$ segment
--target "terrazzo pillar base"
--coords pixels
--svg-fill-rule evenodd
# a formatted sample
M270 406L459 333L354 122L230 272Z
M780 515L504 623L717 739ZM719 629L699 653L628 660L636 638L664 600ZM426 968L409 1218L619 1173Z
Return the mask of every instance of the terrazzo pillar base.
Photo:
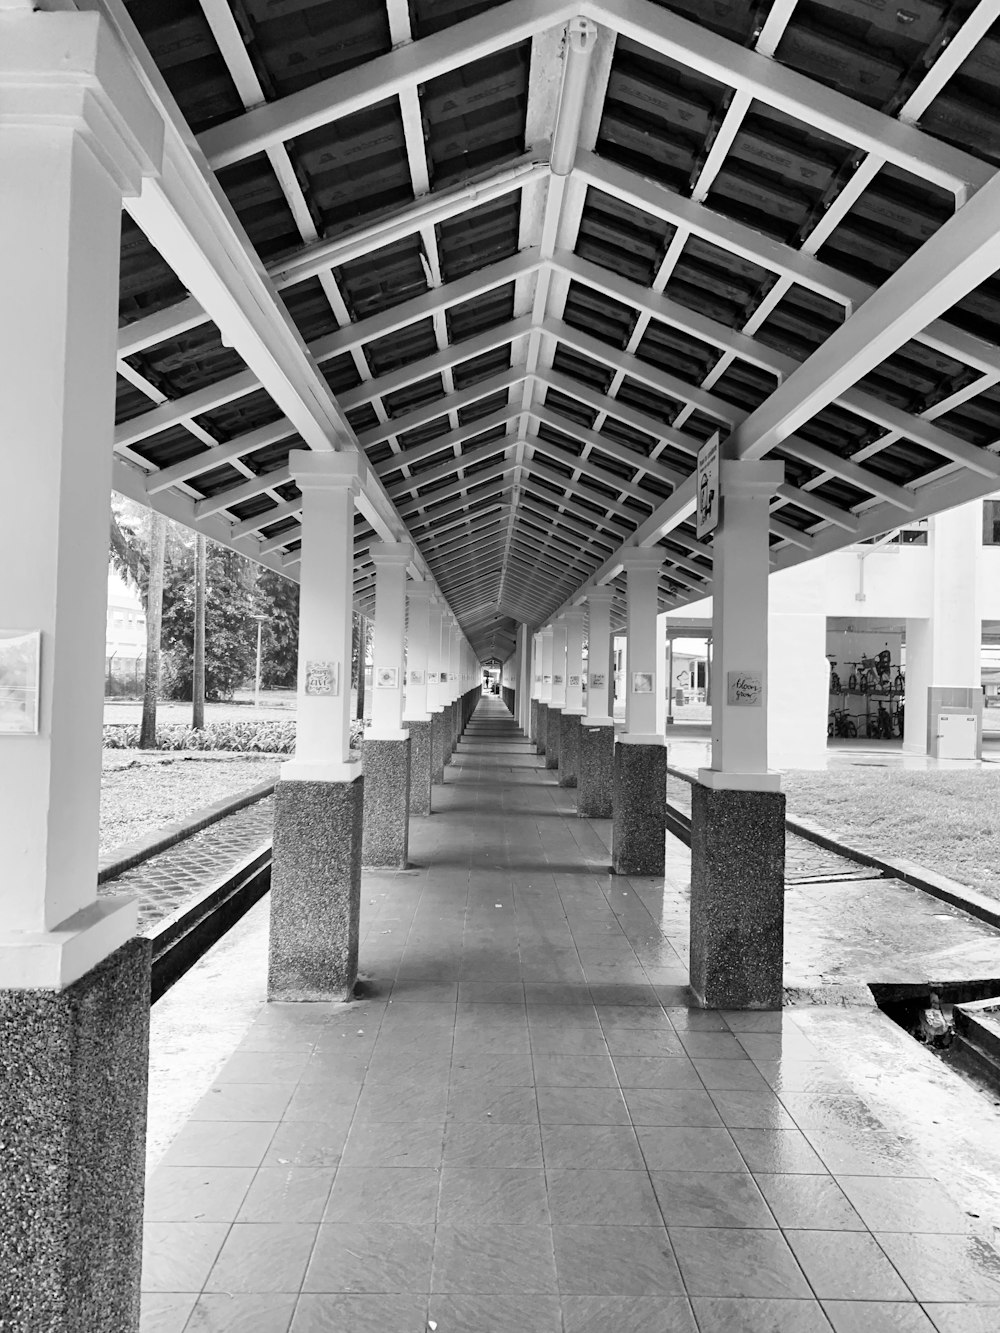
M574 714L563 712L561 716L559 750L559 786L569 788L576 788L578 784L579 749L581 726L581 718L579 714Z
M699 1004L711 1009L780 1009L783 998L784 865L785 853L785 796L782 792L711 789L697 782L692 787L692 871L690 917L690 981Z
M590 726L585 718L580 720L577 777L577 813L580 817L598 819L611 819L613 814L615 732L613 724Z
M445 733L446 719L444 710L439 710L432 714L431 726L432 783L437 784L444 784L444 768L446 760L445 739Z
M452 708L452 718L451 751L454 752L458 745L459 740L464 727L465 718L464 715L464 699L461 698L453 703Z
M546 755L549 706L544 702L538 700L536 728L536 744L538 755Z
M559 765L561 730L561 709L549 704L547 708L545 761L545 768L553 770L558 769Z
M268 988L268 999L280 1001L330 1001L350 999L357 977L363 811L365 780L359 777L347 782L279 781L275 790Z
M529 729L528 738L530 743L537 745L539 704L537 699L532 698L529 703Z
M150 998L150 944L137 936L62 991L34 989L0 991L0 1298L0 1327L13 1333L135 1333L139 1329Z
M666 776L666 746L619 743L614 748L612 865L614 874L663 877L665 860Z
M406 721L405 725L410 732L409 769L409 812L413 815L429 815L431 811L431 791L433 774L432 751L432 721Z
M411 740L407 739L366 739L363 748L365 778L363 812L362 866L405 868L407 864L410 792L410 762Z

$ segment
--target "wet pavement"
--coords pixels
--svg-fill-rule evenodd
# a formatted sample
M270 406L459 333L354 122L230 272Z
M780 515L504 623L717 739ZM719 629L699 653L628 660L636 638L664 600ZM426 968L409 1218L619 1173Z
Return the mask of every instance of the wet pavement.
M252 913L216 981L237 974L242 991L230 1014L234 1052L216 1074L205 1062L191 1080L205 1089L149 1179L143 1332L418 1333L434 1324L441 1333L666 1333L994 1333L1000 1326L1000 1258L990 1242L1000 1219L1000 1114L876 1010L810 1007L775 1013L718 1013L689 1008L685 966L687 849L669 838L665 878L632 880L607 874L609 823L576 819L573 799L516 739L502 704L485 699L436 798L438 814L411 822L411 871L364 874L362 960L370 998L348 1005L263 1005L263 918ZM171 994L178 1011L157 1042L186 1021L186 977ZM206 1005L206 976L196 970L188 1008Z

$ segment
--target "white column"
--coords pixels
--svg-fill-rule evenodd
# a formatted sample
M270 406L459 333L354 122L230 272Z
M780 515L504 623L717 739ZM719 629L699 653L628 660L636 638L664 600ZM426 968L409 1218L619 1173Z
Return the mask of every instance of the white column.
M657 730L657 697L662 685L664 665L659 659L657 628L659 575L662 565L662 550L655 548L626 551L623 560L627 581L627 619L626 722L624 734L618 739L633 744L654 744L663 742L663 732Z
M561 710L566 707L567 643L567 628L564 618L560 617L552 627L552 688L551 705Z
M531 690L531 698L540 701L542 696L542 644L540 631L531 635L531 664L530 668Z
M460 629L454 617L451 618L449 649L449 670L450 698L452 702L457 701L462 691L460 664L462 638Z
M539 699L547 705L552 702L553 648L553 630L550 626L543 629L540 633L541 662L542 676Z
M780 774L767 772L767 680L769 532L769 501L784 477L783 463L723 460L721 472L722 520L714 535L713 628L712 768L699 770L699 780L708 787L754 790L779 790Z
M665 612L656 616L656 651L659 675L657 680L656 699L656 734L666 733L666 695L669 688L669 674L667 668L667 617Z
M407 568L413 557L413 546L408 543L380 543L371 547L370 552L375 568L375 603L371 726L366 731L366 739L403 740L409 734L402 726L405 650L404 645Z
M430 604L434 586L428 581L410 581L406 586L407 611L406 652L406 687L404 721L425 721L429 720L428 690L430 619Z
M564 710L568 714L582 716L585 712L583 700L583 668L582 661L584 612L583 608L574 608L566 613L564 617L567 638L566 649L566 692Z
M530 702L532 686L532 659L533 641L526 624L519 622L517 630L518 656L516 677L514 683L516 694L517 720L519 726L526 736L530 725Z
M432 597L428 610L428 638L427 661L427 693L426 698L428 713L440 712L443 706L442 693L439 677L441 654L441 642L443 609L439 601Z
M611 609L614 591L607 586L593 589L587 594L588 632L588 655L587 722L592 725L613 723L612 706L613 679L609 669L611 634Z
M97 897L109 493L111 477L121 198L139 194L143 178L159 171L163 126L111 29L97 14L5 12L0 5L0 429L5 463L0 512L5 554L0 579L0 636L24 633L25 702L6 713L0 745L0 988L61 988L78 979L135 935L136 913L131 899ZM34 658L34 635L40 635L40 655Z
M353 595L353 526L355 497L359 492L359 459L355 449L336 452L291 451L288 463L302 495L302 556L301 560L296 748L294 758L281 766L281 780L350 782L361 773L361 761L350 758L351 710L350 686Z

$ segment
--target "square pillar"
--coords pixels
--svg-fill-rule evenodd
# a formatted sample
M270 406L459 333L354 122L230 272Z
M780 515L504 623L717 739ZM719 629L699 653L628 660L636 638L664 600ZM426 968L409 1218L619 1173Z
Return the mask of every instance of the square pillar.
M449 685L452 708L451 753L456 749L465 723L462 715L463 703L460 665L463 640L456 618L451 617L449 641Z
M611 636L610 619L613 591L609 586L591 589L586 598L588 648L586 710L581 722L578 763L578 797L577 812L580 817L607 819L613 816L613 779L615 736L611 704L613 680L609 667Z
M540 635L536 633L530 637L530 656L529 679L531 683L529 713L529 728L528 737L530 742L538 748L539 705L541 697L542 676L541 661L541 642Z
M553 658L552 627L548 626L539 633L539 652L541 664L541 677L539 691L539 703L537 717L537 746L539 754L547 756L548 738L548 716L552 695L552 666Z
M429 610L428 671L427 704L431 719L431 745L432 783L441 785L444 781L444 770L447 757L445 728L446 676L442 682L442 640L445 609L440 602L432 601Z
M568 788L577 788L578 781L581 720L585 711L583 704L582 662L584 613L583 609L573 609L563 616L566 634L565 683L565 699L561 717L559 751L559 785Z
M434 587L427 581L412 581L407 584L406 690L403 722L410 735L410 759L409 812L413 815L430 815L432 806L431 797L433 770L431 736L431 714L428 708L428 655L430 628L430 605Z
M303 499L296 751L293 760L282 765L275 798L268 992L270 1000L328 1001L350 999L357 976L364 782L361 759L350 750L350 677L353 583L353 523L355 496L360 492L360 461L355 450L324 453L293 450L288 462Z
M657 732L657 699L662 688L665 663L660 660L657 636L658 591L663 552L656 548L627 550L623 558L627 582L627 620L626 727L615 747L613 807L612 863L614 874L663 876L665 851L666 785L666 752L664 735Z
M517 629L517 671L514 684L516 709L516 719L521 730L525 736L530 736L531 731L532 669L531 653L532 641L527 625L519 623Z
M783 992L784 851L784 797L780 791L780 776L767 768L767 656L769 548L769 502L783 479L782 463L723 461L721 472L722 521L714 536L713 617L714 671L711 768L700 770L693 792L690 973L692 988L700 1003L711 1008L780 1009Z
M365 797L364 801L362 865L403 868L407 865L410 769L410 734L402 725L405 660L405 617L407 568L414 555L410 543L379 543L369 548L375 569L375 602L372 693L372 720L364 739Z
M561 616L552 628L552 655L551 696L548 707L546 741L546 769L559 769L560 763L561 718L566 699L566 661L567 627Z
M148 942L136 938L136 908L131 898L97 896L109 492L111 488L121 204L159 171L163 125L109 23L96 13L40 13L0 8L0 374L0 433L5 461L0 510L6 556L0 576L0 628L21 633L3 644L24 689L17 708L5 707L0 744L0 1293L0 1325L14 1333L134 1333L138 1328L148 1049L150 961Z

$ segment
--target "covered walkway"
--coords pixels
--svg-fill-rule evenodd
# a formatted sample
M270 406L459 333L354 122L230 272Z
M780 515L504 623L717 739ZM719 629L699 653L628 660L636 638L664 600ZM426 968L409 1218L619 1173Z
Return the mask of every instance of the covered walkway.
M360 1002L261 1005L252 1026L153 1172L147 1194L144 1333L252 1330L262 1333L505 1333L626 1333L984 1333L1000 1323L1000 1260L989 1242L996 1218L997 1126L960 1122L953 1088L937 1087L903 1035L879 1015L809 1010L725 1013L689 1008L685 966L687 851L669 839L665 880L609 876L610 822L575 818L575 802L522 737L502 702L483 699L454 756L433 817L412 820L410 870L364 873ZM901 1110L919 1085L924 1119L951 1121L946 1155ZM872 1074L872 1064L898 1068L895 1093ZM934 1180L949 1170L950 1193Z

